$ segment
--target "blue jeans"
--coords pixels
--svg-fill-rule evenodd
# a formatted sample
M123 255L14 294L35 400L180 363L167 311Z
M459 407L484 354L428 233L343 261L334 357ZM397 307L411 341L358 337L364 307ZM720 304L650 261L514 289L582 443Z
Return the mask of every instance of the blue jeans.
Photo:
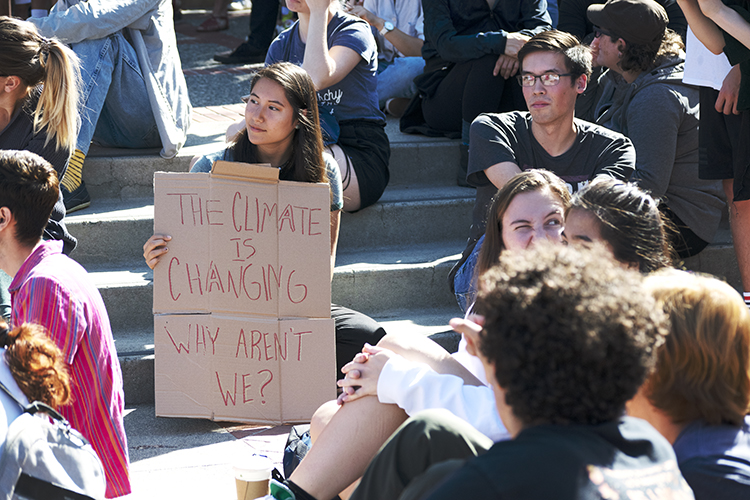
M425 62L423 58L419 57L396 57L392 62L386 63L379 61L377 80L377 89L380 109L384 108L385 103L388 99L400 97L411 99L417 92L413 79L418 75L422 74Z
M72 45L73 50L81 60L82 94L81 126L76 147L87 155L92 140L104 146L127 148L144 148L161 147L160 137L151 107L148 90L134 49L121 33L121 31L104 38L84 41Z

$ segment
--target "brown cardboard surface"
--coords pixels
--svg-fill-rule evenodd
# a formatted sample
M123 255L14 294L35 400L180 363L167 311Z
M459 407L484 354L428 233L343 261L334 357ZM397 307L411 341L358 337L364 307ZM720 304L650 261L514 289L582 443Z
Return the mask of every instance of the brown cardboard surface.
M330 192L327 184L278 181L278 170L267 166L216 161L211 174L154 173L154 232L172 235L167 256L154 270L154 311L156 416L195 417L216 420L274 424L308 421L320 404L335 397L335 331L330 315Z
M275 168L216 161L216 173L204 174L154 173L155 205L154 232L172 235L167 257L154 271L154 313L199 313L222 312L277 317L330 317L330 239L329 224L330 194L327 184L319 184L277 181L278 172Z
M319 405L335 397L335 346L334 323L332 319L271 319L209 314L195 315L155 315L155 383L157 416L206 418L216 420L276 424L308 421Z

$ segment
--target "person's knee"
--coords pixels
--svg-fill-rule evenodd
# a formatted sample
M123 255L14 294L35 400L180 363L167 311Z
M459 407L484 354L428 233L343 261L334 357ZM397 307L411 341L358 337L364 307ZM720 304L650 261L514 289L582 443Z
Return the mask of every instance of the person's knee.
M311 419L310 426L310 432L311 442L315 442L317 438L325 427L326 427L340 407L334 399L323 404L316 410Z
M381 338L377 345L384 348L391 350L395 352L399 352L404 346L401 338L402 337L394 334L387 334Z
M415 449L419 448L428 456L437 461L452 458L465 458L483 453L492 446L492 441L462 419L445 409L432 409L419 412L410 418L402 427L404 433L403 437L409 442L413 443Z

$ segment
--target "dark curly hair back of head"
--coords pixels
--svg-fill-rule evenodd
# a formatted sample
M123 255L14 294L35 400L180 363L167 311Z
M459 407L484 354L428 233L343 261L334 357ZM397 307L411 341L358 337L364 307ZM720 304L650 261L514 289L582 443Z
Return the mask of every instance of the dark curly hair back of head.
M506 402L525 426L543 424L597 424L613 420L622 415L626 401L633 397L655 364L655 349L663 343L667 329L666 316L643 289L641 275L614 262L607 250L598 246L592 249L539 245L524 252L508 252L501 254L499 264L483 275L475 310L486 318L478 346L483 356L494 364L497 383L504 389Z

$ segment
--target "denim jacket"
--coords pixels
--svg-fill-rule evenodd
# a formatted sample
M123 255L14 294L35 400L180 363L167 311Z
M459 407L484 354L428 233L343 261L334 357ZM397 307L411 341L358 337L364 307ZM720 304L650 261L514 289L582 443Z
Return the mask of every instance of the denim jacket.
M124 29L136 52L149 92L150 102L158 128L162 144L161 157L173 158L185 142L190 123L191 109L186 82L181 67L172 18L171 0L120 0L116 1L98 0L59 0L46 18L30 18L43 36L57 38L68 45L86 40L102 38Z

